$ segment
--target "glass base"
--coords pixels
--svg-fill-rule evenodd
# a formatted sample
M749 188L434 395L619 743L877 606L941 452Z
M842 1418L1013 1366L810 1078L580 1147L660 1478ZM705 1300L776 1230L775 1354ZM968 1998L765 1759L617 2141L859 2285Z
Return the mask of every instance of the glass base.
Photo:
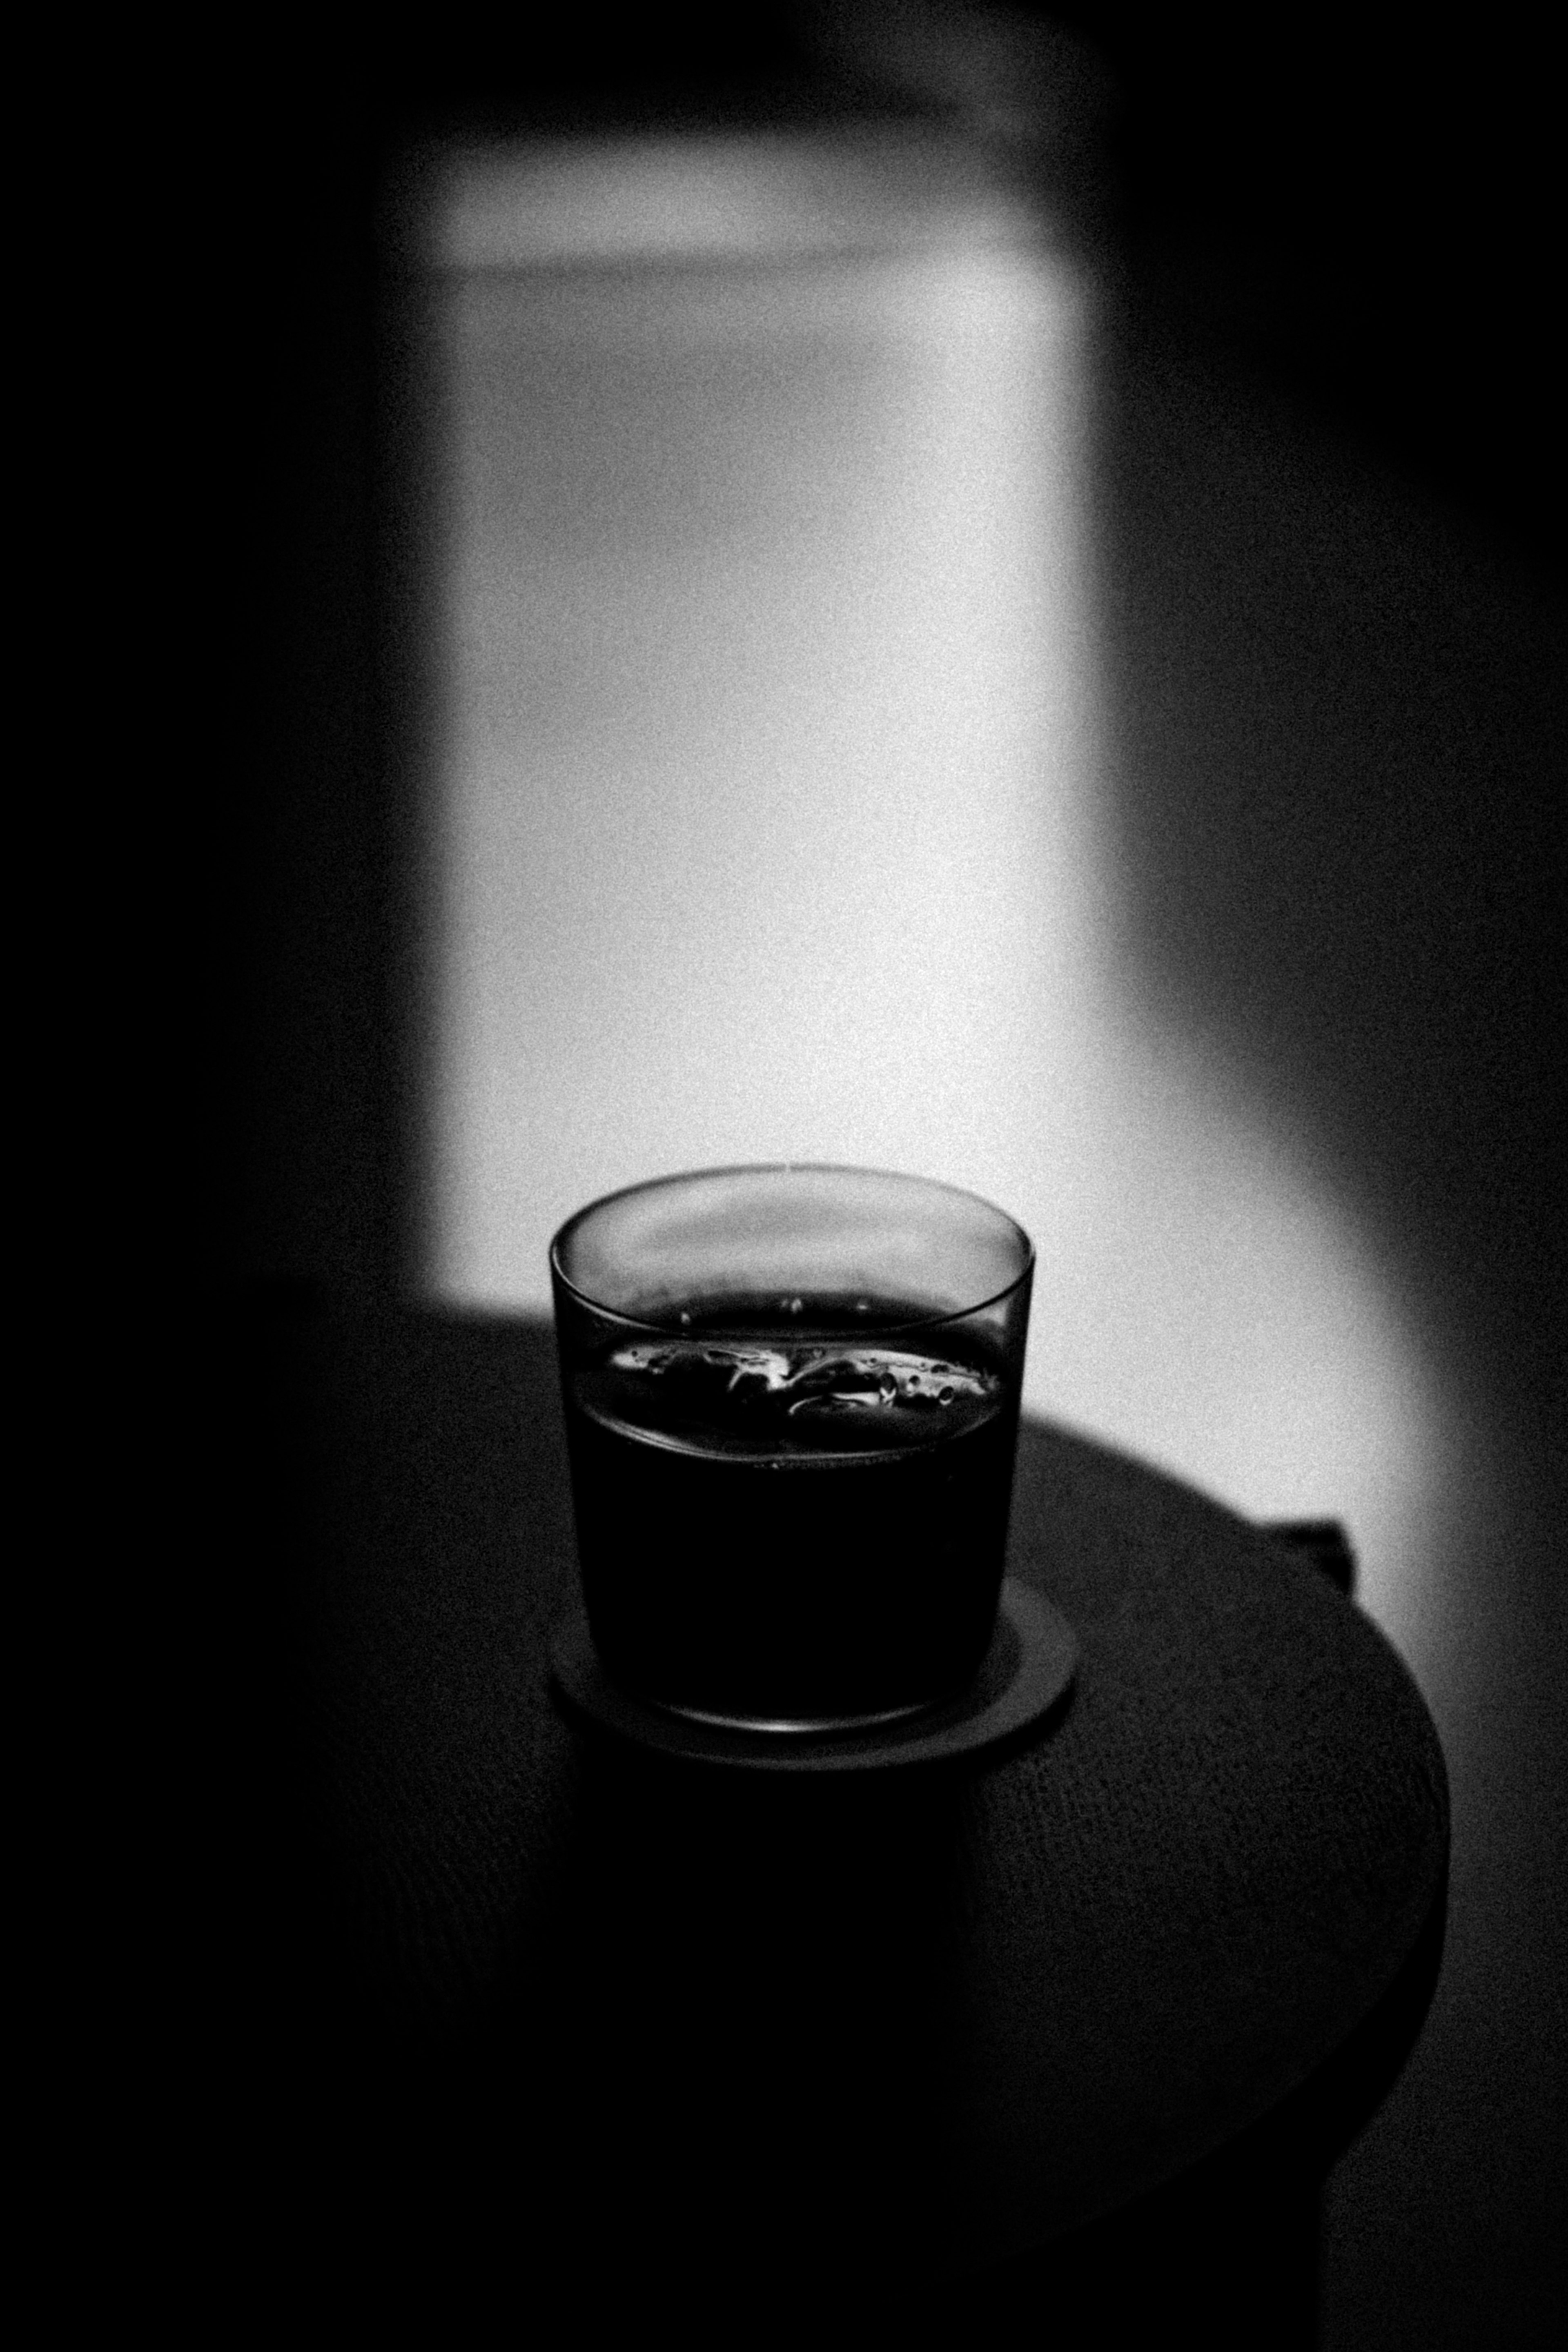
M586 1727L643 1748L701 1766L795 1776L942 1764L988 1748L1041 1725L1068 1692L1075 1675L1078 1653L1072 1631L1040 1594L1010 1578L1004 1582L992 1646L967 1687L952 1698L897 1711L864 1730L828 1731L816 1738L822 1719L784 1734L729 1727L726 1717L705 1720L634 1697L605 1671L580 1602L569 1605L552 1636L552 1671L559 1696L569 1715Z
M942 1702L935 1697L879 1712L824 1717L759 1717L720 1713L656 1700L662 1711L689 1721L722 1730L769 1736L820 1737L872 1730L920 1716Z

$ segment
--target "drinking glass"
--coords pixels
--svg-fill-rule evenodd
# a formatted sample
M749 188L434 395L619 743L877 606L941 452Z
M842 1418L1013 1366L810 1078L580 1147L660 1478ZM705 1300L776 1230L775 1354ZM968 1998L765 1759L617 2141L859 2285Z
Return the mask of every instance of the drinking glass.
M1016 1221L973 1194L922 1178L848 1168L788 1164L705 1171L638 1184L582 1208L553 1238L551 1261L584 1601L604 1668L633 1696L700 1721L788 1737L891 1723L955 1696L974 1675L991 1642L1002 1585L1034 1253Z

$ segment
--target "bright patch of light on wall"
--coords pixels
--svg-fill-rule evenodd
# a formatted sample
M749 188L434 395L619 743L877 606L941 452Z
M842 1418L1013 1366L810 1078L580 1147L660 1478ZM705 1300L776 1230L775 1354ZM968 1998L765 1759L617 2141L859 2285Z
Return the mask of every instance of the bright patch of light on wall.
M1028 1402L1163 1462L1253 1511L1342 1514L1362 1543L1370 1600L1395 1622L1401 1531L1425 1489L1430 1446L1422 1374L1372 1265L1333 1203L1123 987L1112 950L1120 911L1100 822L1107 758L1087 560L1092 286L1018 199L960 146L858 140L669 142L498 156L454 179L435 241L449 427L439 861L442 919L434 1128L435 1289L456 1301L542 1308L548 1235L584 1200L641 1177L705 1164L799 1157L903 1168L974 1187L1021 1217L1040 1247Z

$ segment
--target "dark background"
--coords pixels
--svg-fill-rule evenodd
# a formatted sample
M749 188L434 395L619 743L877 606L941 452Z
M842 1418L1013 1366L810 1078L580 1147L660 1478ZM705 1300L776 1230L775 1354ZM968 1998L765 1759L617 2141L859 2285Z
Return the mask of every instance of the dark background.
M214 58L195 100L170 108L153 178L183 198L180 292L165 296L185 386L168 445L191 555L190 629L209 726L190 730L190 831L212 873L195 1033L206 1276L222 1374L195 1399L238 1546L214 1621L255 1668L213 1695L223 1803L192 1837L228 1898L204 1916L216 2004L205 2090L217 2130L310 2017L326 1894L301 1882L295 1816L276 1785L271 1670L290 1634L268 1565L297 1541L321 1435L297 1370L300 1333L395 1289L418 1237L421 391L386 232L418 159L455 131L817 118L868 107L955 112L1030 149L1113 289L1102 520L1108 635L1128 685L1127 867L1150 977L1310 1129L1405 1268L1477 1423L1482 1472L1456 1500L1450 1576L1487 1676L1434 1697L1448 1751L1474 1736L1456 1817L1477 1856L1457 1996L1470 2022L1438 2042L1437 2080L1359 2185L1362 2273L1373 2275L1391 2242L1426 2244L1441 2286L1427 2306L1365 2310L1369 2343L1532 2342L1560 2262L1561 1910L1562 1377L1568 1306L1561 1220L1563 527L1558 362L1549 342L1561 263L1546 34L1523 10L1493 11L1456 35L1382 9L1237 27L1229 11L1056 10L1037 97L1019 108L1016 73L976 65L953 96L965 11L765 10L741 34L597 16L577 42L450 19L421 30L418 53L279 28Z

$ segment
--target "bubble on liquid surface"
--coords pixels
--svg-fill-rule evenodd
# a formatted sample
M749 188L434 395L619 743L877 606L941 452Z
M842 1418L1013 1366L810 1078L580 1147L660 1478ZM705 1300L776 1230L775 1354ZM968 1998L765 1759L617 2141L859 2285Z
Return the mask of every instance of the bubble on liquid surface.
M994 1374L902 1351L861 1345L847 1349L709 1343L636 1343L614 1352L610 1363L620 1374L649 1379L673 1378L696 1405L703 1393L790 1417L871 1413L900 1411L931 1414L957 1402L994 1397L1001 1384Z

